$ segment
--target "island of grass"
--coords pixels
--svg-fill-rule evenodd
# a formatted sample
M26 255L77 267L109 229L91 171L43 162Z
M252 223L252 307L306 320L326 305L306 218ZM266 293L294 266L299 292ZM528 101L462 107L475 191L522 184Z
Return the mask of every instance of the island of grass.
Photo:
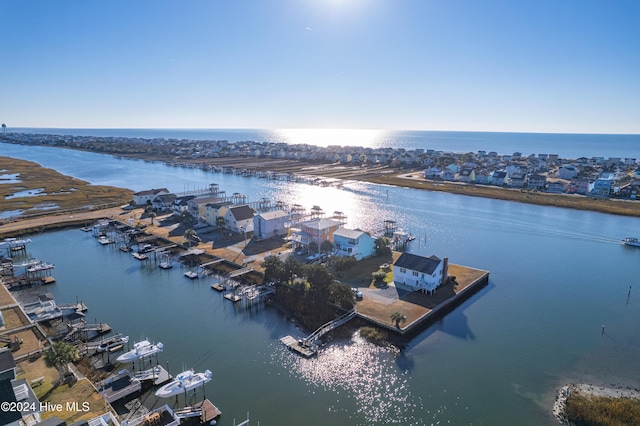
M45 168L34 162L0 156L0 212L15 212L15 215L54 214L60 211L97 209L106 205L111 206L128 203L132 198L133 191L126 189L108 186L92 185L85 181L61 174L53 169Z
M640 425L640 392L634 389L611 388L584 384L574 384L563 387L560 391L554 407L554 414L561 423L583 426L619 426Z

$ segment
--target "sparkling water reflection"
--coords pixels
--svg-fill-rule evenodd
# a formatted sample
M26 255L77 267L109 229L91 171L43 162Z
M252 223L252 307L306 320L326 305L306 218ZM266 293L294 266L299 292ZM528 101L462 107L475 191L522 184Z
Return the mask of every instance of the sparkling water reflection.
M303 358L282 349L286 354L277 353L277 358L290 372L293 376L299 377L315 387L334 392L340 398L354 398L357 406L357 412L363 416L366 423L419 425L426 424L424 414L431 415L429 411L425 412L422 399L412 394L410 383L411 378L407 371L399 371L394 359L397 355L394 351L369 343L357 333L347 342L335 342L323 349L313 358ZM330 411L344 411L339 399L329 408ZM433 414L434 420L438 411Z

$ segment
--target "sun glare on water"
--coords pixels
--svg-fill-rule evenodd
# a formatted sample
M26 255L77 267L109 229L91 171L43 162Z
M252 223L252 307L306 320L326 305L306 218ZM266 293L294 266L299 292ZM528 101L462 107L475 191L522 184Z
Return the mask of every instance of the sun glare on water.
M381 138L385 135L385 131L372 129L280 129L275 131L279 136L283 137L288 144L306 144L324 147L329 146L351 146L374 147L378 145Z

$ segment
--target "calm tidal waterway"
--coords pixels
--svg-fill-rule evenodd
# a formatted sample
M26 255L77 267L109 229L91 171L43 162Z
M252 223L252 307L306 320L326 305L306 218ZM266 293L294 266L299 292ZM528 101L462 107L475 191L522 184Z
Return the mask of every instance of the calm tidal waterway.
M303 335L292 323L269 307L251 313L238 309L210 289L208 280L188 281L180 268L168 271L142 265L130 256L99 244L90 235L74 229L30 236L29 255L55 263L56 284L47 288L63 303L80 298L90 307L86 317L105 322L134 339L146 337L166 344L159 361L168 363L173 374L187 367L213 370L214 376L205 393L223 410L222 425L244 417L247 411L263 425L288 424L383 424L552 425L551 407L557 387L571 380L639 387L640 311L640 250L621 245L624 236L640 234L640 219L353 182L341 190L212 173L74 151L0 144L1 154L31 160L93 183L121 186L137 190L162 187L180 191L217 183L228 193L240 192L252 199L266 197L306 206L319 205L326 211L342 210L348 217L348 226L376 230L384 219L394 219L418 237L409 250L424 255L448 256L451 262L491 271L489 285L413 340L399 355L370 345L357 338L330 344L315 359L305 360L285 351L277 340L288 334Z

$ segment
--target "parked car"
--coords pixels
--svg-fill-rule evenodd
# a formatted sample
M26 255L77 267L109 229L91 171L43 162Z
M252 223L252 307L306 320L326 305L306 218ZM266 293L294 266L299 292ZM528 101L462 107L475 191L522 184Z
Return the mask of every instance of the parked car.
M354 294L355 295L357 300L362 300L363 296L362 292L357 288L353 287L352 290Z

